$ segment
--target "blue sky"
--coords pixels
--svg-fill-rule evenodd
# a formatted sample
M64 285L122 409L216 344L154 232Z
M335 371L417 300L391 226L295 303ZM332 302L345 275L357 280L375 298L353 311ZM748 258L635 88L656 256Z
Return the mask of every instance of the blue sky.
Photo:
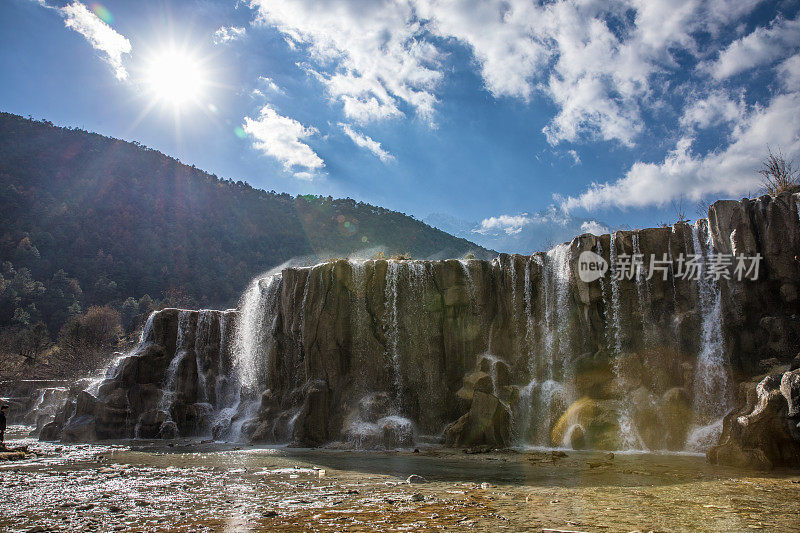
M735 198L759 191L758 167L769 146L796 160L800 154L800 1L741 0L638 0L533 2L529 0L342 0L335 2L250 0L102 2L7 0L0 4L0 109L139 142L225 178L242 179L261 189L355 198L424 218L436 212L440 225L488 245L501 242L505 250L528 252L556 234L625 226L642 227L675 220L673 203L682 200L687 216L697 218L695 205L700 199Z

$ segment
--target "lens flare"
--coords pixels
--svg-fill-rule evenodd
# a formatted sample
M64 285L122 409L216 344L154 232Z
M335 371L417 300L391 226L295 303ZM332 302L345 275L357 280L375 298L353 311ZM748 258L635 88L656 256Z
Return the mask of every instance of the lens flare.
M112 14L106 7L99 3L91 3L90 7L93 13L97 16L104 22L109 25L113 25L114 21L114 18Z

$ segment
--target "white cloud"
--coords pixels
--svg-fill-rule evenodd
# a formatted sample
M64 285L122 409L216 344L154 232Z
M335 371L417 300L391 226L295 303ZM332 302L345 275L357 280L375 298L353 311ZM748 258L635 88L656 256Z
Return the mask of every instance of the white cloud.
M742 118L745 113L744 104L741 100L737 102L733 100L723 90L715 90L707 94L703 99L689 99L679 123L685 128L697 128L702 129L722 123L729 122L735 122Z
M738 196L760 190L760 177L757 173L768 147L779 149L789 159L800 157L800 92L776 95L767 107L756 106L733 128L730 144L724 149L699 156L692 152L693 139L688 136L682 137L661 164L636 162L622 178L614 182L594 183L581 195L565 199L561 205L566 210L581 208L591 210L604 207L643 207L651 205L664 205L671 200L684 196L693 201L708 195Z
M264 105L256 118L245 117L242 127L246 133L254 138L253 146L267 156L273 157L282 163L285 170L293 173L296 178L311 180L316 172L324 167L324 161L303 141L317 133L316 129L304 126L299 122L291 118L280 115L270 105Z
M566 0L540 3L526 0L353 0L320 3L312 0L289 0L282 2L250 0L251 6L257 10L259 22L277 27L290 44L308 47L314 64L304 67L324 85L332 99L340 103L346 117L357 122L404 117L406 106L431 123L437 101L437 90L444 75L442 47L448 42L457 42L471 50L486 90L496 98L517 98L527 101L541 93L557 105L556 115L542 131L551 144L597 138L632 146L644 127L643 109L653 106L652 78L679 67L673 55L677 51L695 56L701 54L693 36L701 30L713 35L724 25L750 12L761 0Z
M760 27L746 36L736 40L721 52L716 60L709 64L704 64L702 68L708 71L717 79L725 79L755 67L770 63L785 54L787 50L797 47L800 43L800 19L797 18L793 20L777 19L768 27Z
M778 71L780 76L781 82L785 89L790 90L796 90L800 85L800 54L796 54L782 62L778 67Z
M581 226L581 231L584 233L590 233L594 235L599 236L604 234L609 233L609 228L598 222L594 220L590 220L582 223Z
M442 76L435 68L439 57L436 48L420 36L421 27L409 2L399 0L324 2L309 0L294 0L282 2L268 2L264 0L251 0L250 5L257 10L259 22L276 26L292 44L308 46L318 67L307 69L316 75L326 88L331 97L342 104L347 117L360 122L405 115L400 106L407 105L426 121L432 121L433 109L436 100L433 91Z
M93 48L104 53L107 61L114 69L118 80L127 80L128 74L123 64L122 58L123 54L130 54L132 48L130 41L107 24L80 2L74 2L58 10L65 18L65 26L81 34L91 44Z
M396 158L391 154L382 148L381 144L368 136L356 131L349 125L341 123L339 125L347 136L358 146L367 150L380 159L384 163L392 161Z
M263 76L259 76L258 81L262 83L267 90L281 95L285 94L284 92L271 78Z
M246 30L244 27L222 26L213 34L213 42L218 45L241 39L246 35Z
M496 217L490 217L485 219L480 223L480 227L471 231L485 235L487 234L501 231L509 235L520 233L523 227L533 222L526 212L520 215L500 215Z
M581 159L579 155L576 150L572 149L571 149L567 151L568 155L572 158L574 165L578 165L581 163Z

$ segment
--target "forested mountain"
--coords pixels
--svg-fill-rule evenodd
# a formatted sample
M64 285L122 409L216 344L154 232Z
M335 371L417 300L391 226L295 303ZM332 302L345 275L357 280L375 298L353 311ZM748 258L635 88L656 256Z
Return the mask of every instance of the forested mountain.
M218 307L233 306L251 277L298 256L342 257L356 251L383 249L387 255L402 253L415 257L459 257L471 252L482 258L493 255L489 251L402 214L349 199L289 195L255 189L245 183L222 179L140 145L0 112L0 328L44 325L53 340L66 322L85 313L92 306L108 306L122 315L123 328L130 330L136 318L159 304Z

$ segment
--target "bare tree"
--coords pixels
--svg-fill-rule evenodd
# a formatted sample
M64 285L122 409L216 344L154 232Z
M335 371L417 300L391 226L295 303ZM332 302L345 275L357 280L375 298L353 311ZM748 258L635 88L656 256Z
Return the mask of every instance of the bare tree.
M677 204L675 200L672 200L672 206L676 216L676 223L685 223L689 221L686 217L686 212L684 206L684 196L682 193L679 198Z
M709 201L706 197L702 197L695 203L695 210L698 218L705 218L708 216L708 212L711 205L711 201Z
M798 185L798 170L793 167L793 162L786 160L780 150L776 154L772 152L771 148L768 148L768 157L762 162L762 166L758 173L762 175L762 185L764 192L773 196L790 189Z

